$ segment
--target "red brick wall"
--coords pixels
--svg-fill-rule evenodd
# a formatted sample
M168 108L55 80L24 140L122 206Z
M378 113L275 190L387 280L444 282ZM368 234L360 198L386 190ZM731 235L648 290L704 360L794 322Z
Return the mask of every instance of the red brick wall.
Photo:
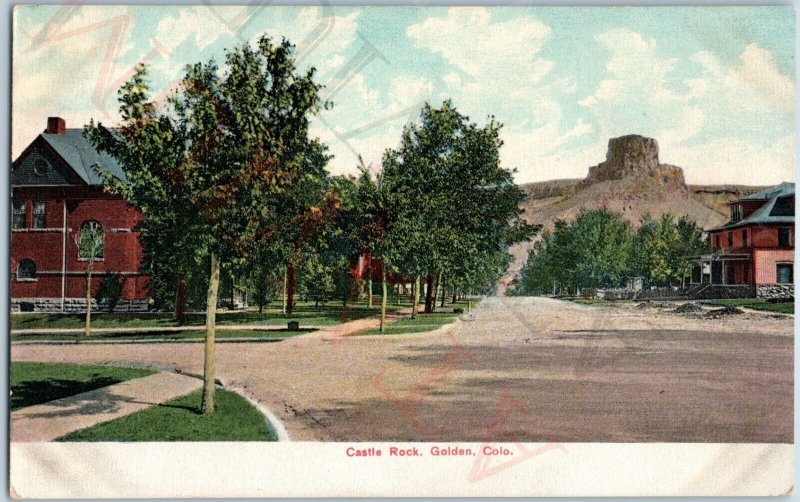
M757 248L778 248L778 230L779 226L752 226L750 227L738 228L711 233L711 245L712 249L727 249L729 250ZM748 231L748 246L744 245L742 230ZM733 246L728 246L728 235L732 233L733 241ZM792 234L792 245L794 245L794 237ZM717 235L719 238L719 247L717 244Z
M777 281L777 263L793 263L794 259L794 251L786 249L759 249L754 251L755 273L755 282L757 285L766 284L775 284Z
M125 280L122 297L127 300L146 299L148 295L145 277L138 274L142 253L137 233L132 230L141 218L140 213L121 198L105 193L101 188L93 187L18 187L13 190L12 199L27 200L27 229L21 231L13 230L11 237L11 293L13 298L60 298L62 285L62 254L64 250L63 220L64 200L67 209L66 268L66 298L85 298L87 261L79 259L76 239L84 221L95 220L103 226L105 237L104 258L94 263L93 288L94 292L107 272L122 273ZM47 201L46 225L44 230L31 229L32 217L32 203L35 199ZM16 276L19 262L24 258L33 259L37 269L37 281L19 281Z

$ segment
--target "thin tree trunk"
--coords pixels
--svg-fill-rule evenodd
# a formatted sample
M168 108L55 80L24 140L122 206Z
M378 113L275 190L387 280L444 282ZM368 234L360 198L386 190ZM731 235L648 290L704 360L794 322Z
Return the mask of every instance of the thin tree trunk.
M91 297L92 262L90 261L87 268L87 288L86 297L87 303L85 321L85 330L84 335L88 337L90 334L92 298Z
M433 300L432 304L433 310L431 311L435 311L436 306L439 296L442 279L442 271L440 270L435 277L435 282L433 296Z
M179 274L178 278L175 307L174 315L174 319L179 323L183 323L185 316L186 284L184 274Z
M384 334L385 326L386 310L387 304L388 292L386 278L386 273L385 262L382 268L382 296L381 305L380 328L380 332Z
M440 303L441 308L444 308L445 306L446 289L445 284L445 278L440 271L440 275L441 299L441 305Z
M453 286L453 288L452 303L454 304L457 302L458 298L457 290L455 286Z
M432 296L433 292L433 275L429 272L426 279L426 288L425 309L425 313L431 313L433 304Z
M205 415L212 415L214 412L215 400L215 333L216 329L215 322L218 294L220 274L220 267L217 255L212 252L211 257L211 267L206 309L206 333L204 358L204 382L201 412Z
M287 263L287 287L286 314L292 314L294 306L294 296L296 284L296 271L294 265L291 263Z
M285 316L287 313L287 282L288 270L288 266L287 266L284 271L283 292L283 307L282 311Z
M234 276L230 275L230 310L234 310L235 308L235 290L233 277Z
M367 285L368 305L369 309L373 307L373 293L372 289L373 285L372 281L373 265L372 257L370 256L369 260L368 273Z
M420 276L416 274L413 289L413 296L414 294L412 309L412 318L416 318L418 313L419 307L419 302L421 282Z

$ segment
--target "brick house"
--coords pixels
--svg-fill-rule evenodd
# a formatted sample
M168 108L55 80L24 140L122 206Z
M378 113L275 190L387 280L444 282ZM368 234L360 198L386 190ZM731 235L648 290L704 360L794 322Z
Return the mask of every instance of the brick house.
M103 248L93 267L93 296L105 276L117 273L123 284L119 310L146 310L148 301L147 276L140 269L142 251L135 227L142 215L123 199L104 190L103 180L95 168L99 167L124 180L123 170L114 159L96 151L80 129L67 129L63 118L49 117L45 130L22 153L12 164L11 177L12 218L11 227L11 310L61 311L85 310L87 257L80 254L79 241L82 228L92 222L98 223L103 231Z
M711 254L692 258L693 266L692 279L695 294L705 291L701 296L750 297L794 297L794 183L784 183L729 203L730 211L730 222L708 231L711 245Z

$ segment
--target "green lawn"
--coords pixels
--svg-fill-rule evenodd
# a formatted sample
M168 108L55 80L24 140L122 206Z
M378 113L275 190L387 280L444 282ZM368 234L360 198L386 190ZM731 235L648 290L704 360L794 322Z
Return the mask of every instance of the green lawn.
M368 308L365 302L352 302L344 312L340 302L330 302L324 305L317 306L312 302L299 302L292 315L283 315L281 303L273 303L261 314L252 309L239 311L221 312L217 313L217 322L222 325L237 324L252 324L285 325L291 321L297 321L302 326L329 326L379 314L380 310L379 297L372 308ZM172 313L146 313L112 314L100 312L93 314L92 327L97 328L113 328L164 327L181 326L172 317ZM27 313L11 315L11 329L83 328L85 318L84 314L58 314ZM205 321L205 314L187 314L183 325L203 325ZM387 307L387 311L392 312L409 306L407 302L400 306L395 299Z
M742 307L756 310L779 313L790 314L794 314L794 302L788 302L770 303L763 299L749 298L735 299L705 300L701 302L710 305L721 306Z
M24 341L70 341L79 342L83 341L124 340L203 340L205 336L205 330L196 330L192 331L156 331L141 333L101 333L93 334L87 337L80 333L52 334L37 334L15 335L11 336L11 342ZM286 329L264 331L260 330L217 330L216 339L241 338L253 338L278 341L288 337L295 336L313 331L312 329L302 329L295 331L290 331Z
M112 421L74 432L56 439L60 441L98 442L105 441L122 442L145 441L275 441L263 417L248 401L234 393L218 389L216 393L216 412L208 418L198 412L202 397L201 391L196 392Z
M380 333L379 328L373 328L359 332L354 336L371 335L379 335L381 334L388 335L418 333L433 331L447 324L454 322L458 316L465 314L455 314L451 311L446 311L456 308L463 308L466 314L468 305L468 301L460 301L453 304L447 302L443 312L425 313L419 313L416 319L413 319L409 316L386 325L384 333ZM470 300L473 308L480 303L480 299Z
M42 403L96 389L102 387L153 374L151 370L122 368L105 366L88 366L68 364L21 362L12 362L10 370L10 385L12 393L10 400L10 406L11 410Z

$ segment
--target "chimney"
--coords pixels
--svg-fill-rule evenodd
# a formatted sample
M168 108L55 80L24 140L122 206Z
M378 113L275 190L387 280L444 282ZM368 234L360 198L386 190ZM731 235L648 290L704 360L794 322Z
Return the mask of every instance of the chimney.
M49 134L65 134L66 130L65 120L60 117L48 117L47 124L47 128L45 132Z

